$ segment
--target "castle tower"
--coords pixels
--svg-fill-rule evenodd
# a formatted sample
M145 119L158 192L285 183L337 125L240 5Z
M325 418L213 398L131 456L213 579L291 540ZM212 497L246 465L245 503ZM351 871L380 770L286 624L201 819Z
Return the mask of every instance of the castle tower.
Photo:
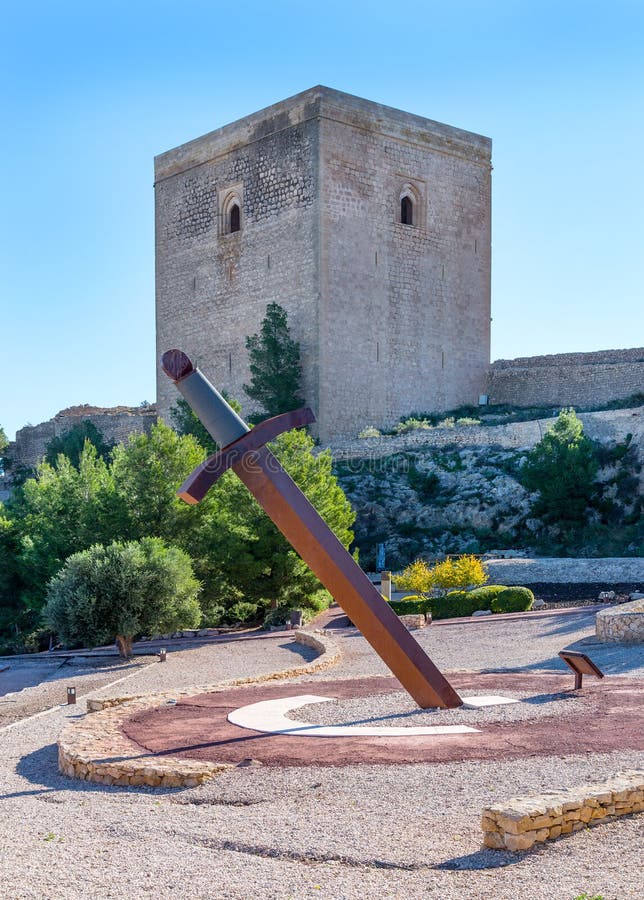
M438 411L476 402L485 389L489 358L490 308L490 139L323 87L315 87L155 158L157 360L170 346L183 348L215 384L250 408L242 387L249 377L244 337L258 331L268 303L277 302L288 311L290 328L302 351L304 396L316 415L322 441L355 436L367 425L388 428L411 411ZM157 375L159 412L166 417L178 394L162 373Z

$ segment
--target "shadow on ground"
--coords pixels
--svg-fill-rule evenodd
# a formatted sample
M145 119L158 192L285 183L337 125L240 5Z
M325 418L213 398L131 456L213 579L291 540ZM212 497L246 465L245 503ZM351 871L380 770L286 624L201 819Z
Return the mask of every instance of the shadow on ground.
M0 801L11 798L45 795L60 792L70 792L130 793L135 792L174 795L178 789L166 788L153 788L145 786L113 786L78 780L61 774L58 770L58 751L57 744L50 744L22 757L16 767L17 774L33 785L34 789L4 793L0 793Z
M591 637L585 637L560 648L563 650L576 651L586 654L607 675L629 675L638 670L644 670L644 644L611 644L598 641ZM548 669L571 672L568 667L557 655L526 665L515 671L528 671L542 669Z
M508 851L482 849L473 853L458 857L454 857L431 867L437 870L458 871L491 869L505 867L521 862L524 854L515 854Z

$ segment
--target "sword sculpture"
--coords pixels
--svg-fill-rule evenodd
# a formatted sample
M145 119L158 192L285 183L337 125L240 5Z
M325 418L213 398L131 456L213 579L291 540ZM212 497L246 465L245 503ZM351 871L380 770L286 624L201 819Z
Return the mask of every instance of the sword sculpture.
M232 468L295 550L308 565L419 706L456 708L462 704L460 697L422 649L362 570L265 445L284 431L309 424L315 420L310 409L297 410L264 421L251 430L183 352L175 349L163 353L162 366L221 449L196 469L180 487L178 494L185 502L198 503L225 470Z

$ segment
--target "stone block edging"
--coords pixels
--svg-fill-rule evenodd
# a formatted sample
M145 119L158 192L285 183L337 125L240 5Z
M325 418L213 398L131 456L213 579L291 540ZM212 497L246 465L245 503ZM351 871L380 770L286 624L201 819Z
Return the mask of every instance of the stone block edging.
M599 640L607 642L626 643L644 643L644 599L636 599L636 600L598 611L596 618L596 635Z
M230 680L208 685L198 685L187 689L147 695L87 700L88 711L94 714L65 727L58 741L58 760L60 772L70 777L109 785L165 787L194 787L230 769L231 765L198 760L182 760L172 756L142 756L140 747L131 742L121 731L121 724L136 712L176 701L183 697L203 693L220 691L236 685L254 684L317 672L334 665L341 658L338 646L323 633L301 630L294 633L295 640L318 651L320 655L311 663L254 677Z
M534 844L547 841L621 816L644 811L644 769L618 773L604 782L583 785L569 790L513 799L505 803L495 804L484 809L482 815L483 845L488 848L514 851L529 850Z

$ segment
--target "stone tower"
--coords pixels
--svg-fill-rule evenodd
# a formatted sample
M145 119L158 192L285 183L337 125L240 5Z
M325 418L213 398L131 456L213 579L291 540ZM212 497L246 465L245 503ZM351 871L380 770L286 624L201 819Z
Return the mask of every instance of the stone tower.
M316 415L322 441L354 436L368 424L387 429L411 411L438 411L476 402L485 389L489 358L490 308L490 139L323 87L318 86L158 156L155 160L157 360L170 346L184 349L216 385L249 406L242 387L249 378L244 337L258 331L268 303L277 302L288 311L290 328L303 353L303 393ZM165 417L178 394L162 373L158 374L158 407Z

